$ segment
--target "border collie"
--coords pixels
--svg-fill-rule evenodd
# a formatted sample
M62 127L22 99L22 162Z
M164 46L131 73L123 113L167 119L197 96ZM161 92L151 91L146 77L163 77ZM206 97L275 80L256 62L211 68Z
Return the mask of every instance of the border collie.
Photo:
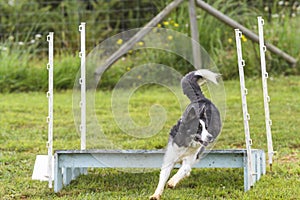
M193 164L200 160L202 154L207 146L212 143L216 139L220 132L222 124L219 111L213 103L203 95L199 85L202 85L206 80L218 84L217 79L219 75L210 71L205 69L200 70L194 71L187 74L181 79L181 84L184 94L190 99L190 103L187 107L182 116L175 126L171 129L168 143L164 158L163 164L161 170L158 185L154 193L150 198L152 200L159 200L161 196L171 171L176 163L181 163L181 166L176 174L168 181L167 186L169 188L174 188L182 178L189 176Z

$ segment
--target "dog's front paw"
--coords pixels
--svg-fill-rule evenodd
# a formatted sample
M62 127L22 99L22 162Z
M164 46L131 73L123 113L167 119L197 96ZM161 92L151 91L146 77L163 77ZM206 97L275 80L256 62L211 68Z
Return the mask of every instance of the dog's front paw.
M153 200L160 200L160 195L155 195L155 194L149 197L151 198L148 199Z
M169 182L168 180L167 186L168 188L173 189L174 189L176 185L171 179Z

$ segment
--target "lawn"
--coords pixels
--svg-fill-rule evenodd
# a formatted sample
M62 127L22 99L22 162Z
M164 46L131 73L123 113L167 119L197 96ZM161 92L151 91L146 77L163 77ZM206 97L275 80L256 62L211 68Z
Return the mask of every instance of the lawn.
M125 171L114 169L90 169L88 176L81 176L60 192L56 194L48 186L46 182L32 181L31 176L35 160L36 154L46 154L47 126L46 120L47 112L47 99L45 93L37 92L19 93L0 94L0 162L0 199L147 199L155 189L158 180L159 170L148 171L136 173L132 170ZM300 125L300 77L291 76L289 77L269 77L269 94L271 98L270 110L271 112L273 141L275 153L272 173L267 168L267 174L260 179L251 190L246 193L243 192L243 172L239 169L197 169L192 171L191 176L180 183L174 190L166 189L162 199L300 199L300 139L299 135ZM163 88L155 87L148 87L137 91L131 98L129 107L131 116L138 125L147 125L149 121L148 108L154 104L159 104L165 108L167 116L166 122L159 133L149 138L137 138L124 134L115 122L111 110L111 99L112 93L108 91L100 91L96 94L97 116L105 134L122 148L130 149L156 149L163 148L167 142L169 129L181 115L180 107L174 95ZM222 132L214 149L224 149L245 148L244 135L239 84L237 80L225 81L226 99L226 116ZM79 149L80 145L79 135L76 131L73 118L72 107L72 91L55 92L54 125L54 149ZM267 150L264 120L264 115L261 82L257 77L246 80L246 85L248 89L248 106L251 117L250 128L254 148L259 148ZM93 143L88 135L88 145Z

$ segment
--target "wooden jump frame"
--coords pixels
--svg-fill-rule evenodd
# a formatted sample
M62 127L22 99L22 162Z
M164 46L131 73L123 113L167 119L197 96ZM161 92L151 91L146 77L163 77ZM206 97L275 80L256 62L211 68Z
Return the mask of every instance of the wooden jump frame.
M53 155L52 144L53 136L51 132L53 121L51 114L51 100L49 100L49 115L48 119L49 123L48 159L48 175L49 187L52 187L52 180L54 180L54 191L58 192L62 189L63 185L68 185L74 179L82 174L87 174L87 168L91 167L104 168L160 168L163 160L164 150L86 150L86 137L85 94L86 89L85 82L85 23L82 23L79 28L81 35L81 49L80 53L81 61L81 76L80 80L81 90L81 123L80 127L81 137L81 150L61 150L55 151L54 158L54 167L52 163L52 153ZM246 144L246 149L222 150L213 150L208 153L206 157L194 166L196 168L243 168L244 172L244 190L248 191L260 177L266 173L265 154L263 150L251 149L252 142L250 135L248 121L250 117L247 111L246 96L248 91L245 87L243 70L245 63L242 57L242 52L240 40L241 32L238 28L236 31L236 37L242 101ZM143 28L106 60L105 66L96 69L95 74L97 80L99 79L99 75L109 68L112 64L129 50L150 31L149 27L154 27L168 14L175 8L181 4L184 0L175 0L167 6ZM269 100L266 83L267 73L263 67L265 65L264 58L262 58L262 68L266 121L267 125L269 164L272 165L272 159L273 151L270 128L271 123L268 112L268 105L266 104ZM195 7L195 0L189 0L189 9L192 37L194 41L198 42L199 36L196 20ZM201 68L200 53L199 45L192 45L194 62L195 66ZM261 18L258 18L260 34L259 39L261 50L261 57L264 57L264 50L271 45L264 46L263 37L261 29L263 24ZM49 53L49 63L53 62L53 32L47 39L49 43ZM206 10L212 10L217 13L219 12L212 8L201 0L196 0L197 5ZM232 25L245 31L246 36L252 35L254 41L256 37L256 35L239 24L233 23ZM281 55L291 63L297 62L292 58L281 52ZM53 78L49 72L49 88L52 84ZM54 176L52 177L53 167L54 169ZM50 92L49 97L53 97Z

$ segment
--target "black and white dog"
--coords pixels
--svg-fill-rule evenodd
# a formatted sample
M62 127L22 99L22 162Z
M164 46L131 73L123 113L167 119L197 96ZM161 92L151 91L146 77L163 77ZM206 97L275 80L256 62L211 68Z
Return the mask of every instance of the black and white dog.
M181 163L181 166L177 173L168 181L167 186L170 188L174 188L179 181L190 174L191 168L193 164L200 160L201 155L207 146L213 142L219 134L221 129L221 120L219 111L213 103L203 95L199 85L201 85L207 80L217 84L217 79L219 75L208 70L203 69L195 71L189 73L182 78L181 83L184 94L189 98L191 102L187 107L182 116L175 126L171 129L168 143L161 171L158 185L154 193L150 198L152 200L158 200L162 194L166 183L170 175L170 173L176 163Z

